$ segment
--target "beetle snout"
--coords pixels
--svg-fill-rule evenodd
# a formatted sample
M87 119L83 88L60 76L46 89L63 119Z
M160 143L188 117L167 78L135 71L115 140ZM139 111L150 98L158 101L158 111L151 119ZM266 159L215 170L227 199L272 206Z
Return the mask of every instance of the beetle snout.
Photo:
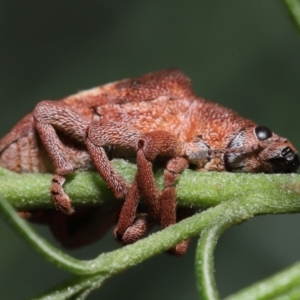
M270 160L273 166L275 174L276 173L289 173L296 172L299 167L300 164L299 155L293 151L290 147L286 147L281 150L281 151L277 156L271 159Z

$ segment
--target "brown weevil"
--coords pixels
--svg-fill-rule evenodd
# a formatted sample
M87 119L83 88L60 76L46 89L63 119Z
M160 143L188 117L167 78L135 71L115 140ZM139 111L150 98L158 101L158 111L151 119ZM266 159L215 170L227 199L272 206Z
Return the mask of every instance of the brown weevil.
M164 228L176 222L176 196L174 184L182 170L191 166L196 170L241 172L252 173L287 173L296 172L299 166L299 156L293 145L285 138L279 136L264 126L258 126L251 121L241 117L233 111L218 104L204 100L193 93L190 81L180 70L172 69L111 83L75 94L57 101L43 101L37 104L33 112L22 119L0 142L0 165L16 172L53 172L51 191L54 204L61 216L74 214L72 202L65 193L63 187L66 175L77 170L96 169L112 191L115 197L121 200L121 207L114 233L117 240L124 244L131 243L143 237L154 223L159 223ZM137 166L137 172L134 180L129 186L111 165L111 158L135 159ZM164 162L164 188L161 192L156 187L152 167L155 161ZM189 241L183 241L169 251L177 255L184 255ZM138 206L141 196L144 200L147 209L140 211Z

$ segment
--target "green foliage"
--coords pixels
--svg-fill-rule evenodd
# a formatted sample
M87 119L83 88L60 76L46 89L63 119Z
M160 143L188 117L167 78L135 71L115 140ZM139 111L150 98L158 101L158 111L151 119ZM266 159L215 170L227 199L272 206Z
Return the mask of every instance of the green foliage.
M0 184L0 189L3 195L0 202L2 212L16 230L31 247L47 260L59 267L73 274L74 277L39 296L35 299L70 299L76 295L76 299L83 299L93 290L100 287L104 281L117 274L140 263L153 256L165 251L182 240L201 234L196 255L196 273L200 293L204 299L219 299L214 276L213 253L218 239L223 232L232 225L239 224L257 215L264 214L295 213L300 212L300 176L293 174L284 175L246 174L239 174L208 172L197 172L186 170L181 176L178 183L178 201L179 205L207 208L206 210L135 243L114 251L101 254L93 260L84 261L73 258L54 247L34 232L27 223L19 217L9 203L22 210L52 206L49 191L51 175L34 174L20 175L1 169ZM68 178L66 185L67 192L71 195L74 205L81 205L84 200L86 205L107 205L106 201L115 201L102 180L97 173L86 172L74 174ZM275 297L281 294L298 293L297 287L300 282L300 263L278 274L227 299L266 299L271 296ZM119 159L113 163L123 177L127 180L132 180L136 167ZM162 170L157 170L156 178L159 185L162 181ZM14 191L9 183L18 182L18 191ZM248 298L250 294L256 296Z

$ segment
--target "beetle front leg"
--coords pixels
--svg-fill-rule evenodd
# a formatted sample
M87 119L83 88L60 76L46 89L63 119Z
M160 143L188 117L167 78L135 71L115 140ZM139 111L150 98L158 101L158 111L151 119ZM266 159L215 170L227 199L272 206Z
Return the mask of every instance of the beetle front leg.
M184 153L184 145L171 134L167 132L151 132L141 136L138 141L137 161L138 169L138 177L140 189L146 200L148 207L149 215L155 219L160 221L161 227L164 228L176 223L176 193L175 188L173 185L179 177L180 172L189 166L187 159L183 157ZM173 157L168 162L164 174L164 181L165 187L161 194L157 189L152 169L152 162L157 155ZM180 256L186 252L189 241L187 240L180 243L167 252Z
M187 159L183 157L176 157L169 160L164 171L164 188L162 192L160 197L161 207L161 227L164 228L172 224L176 224L176 204L174 200L176 196L176 190L174 185L179 177L181 172L189 166Z
M137 161L138 170L137 172L137 176L141 193L146 199L148 205L149 213L152 217L160 221L161 221L161 202L159 199L161 196L157 188L152 168L152 163L157 156L174 157L184 156L185 151L184 148L184 143L180 142L177 138L168 132L160 131L152 132L141 135L138 140ZM172 173L176 174L171 168L171 172L167 167L164 174L165 178L165 187L167 188L164 193L168 193L173 189L167 189L177 180ZM168 209L169 205L163 208ZM186 161L183 157L181 161ZM175 211L172 207L170 211Z
M181 220L184 214L181 213L185 211L185 208L176 208L176 190L174 185L178 179L181 172L189 166L187 159L183 157L176 157L169 160L164 171L164 183L165 187L162 192L160 197L161 209L161 227L165 228ZM186 253L190 240L185 240L168 250L168 253L173 255L180 256L184 255Z

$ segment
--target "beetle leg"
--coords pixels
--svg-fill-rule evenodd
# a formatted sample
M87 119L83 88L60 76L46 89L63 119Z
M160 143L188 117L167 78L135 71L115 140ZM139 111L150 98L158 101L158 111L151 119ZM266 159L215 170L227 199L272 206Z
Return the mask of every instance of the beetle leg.
M83 142L86 128L89 122L80 116L78 113L62 104L49 101L41 101L36 107L33 113L38 133L45 148L50 156L55 167L55 174L52 180L52 184L51 191L53 200L56 208L67 214L72 214L74 211L69 198L65 193L63 189L63 185L65 181L65 175L74 171L74 167L72 161L72 156L64 146L57 135L56 130L58 130L66 134L72 138L77 142Z
M174 185L179 177L181 172L189 166L186 158L180 157L176 157L169 160L164 171L164 183L165 187L162 192L159 200L161 204L161 227L165 228L179 221L179 218L176 213L176 190ZM178 244L174 247L168 250L168 253L180 256L186 253L190 240L185 240Z
M137 213L137 208L140 196L138 185L137 174L125 200L120 213L118 223L114 231L114 236L116 240L125 245L130 244L138 240L145 235L150 231L154 224L154 220L148 214L144 213Z
M139 200L139 192L136 177L131 187L123 204L119 217L117 225L114 231L114 235L115 239L121 243L125 243L123 239L124 234L127 230L134 222L134 220L136 216L136 211Z
M90 124L87 131L86 144L95 166L100 174L107 184L112 190L114 194L117 198L125 199L122 207L117 226L114 231L114 236L120 243L125 244L132 243L139 239L147 233L153 225L153 215L156 215L151 211L149 215L138 213L136 213L140 196L140 192L138 184L138 180L139 172L135 177L133 184L130 188L126 185L114 169L107 167L110 162L102 158L106 155L102 146L111 145L115 145L127 148L135 149L137 140L141 133L123 124L115 122L107 122L103 123L96 121Z
M161 227L164 228L176 223L176 193L175 188L173 185L178 178L181 171L188 167L188 162L184 157L183 143L179 142L174 136L166 132L151 132L141 136L138 141L137 161L138 171L137 176L142 195L144 196L148 206L149 215L155 219L160 221ZM174 157L170 159L164 172L164 181L165 187L161 194L157 189L152 169L152 162L157 155ZM187 249L189 241L187 240L180 243L168 251L171 253L177 255L183 255Z
M120 123L114 122L109 122L103 123L96 121L91 123L88 127L85 141L88 151L97 170L108 186L112 191L116 198L121 199L125 199L128 193L129 187L113 167L108 159L103 147L107 145L116 145L130 148L134 148L136 137L140 134L136 131L132 130Z
M137 178L136 176L131 187L127 186L123 180L111 166L110 162L107 160L103 146L110 145L116 145L134 149L136 145L136 141L140 133L120 123L114 122L109 122L103 123L96 121L90 124L87 131L86 141L86 145L96 168L116 197L120 199L125 199L122 207L117 226L114 231L114 236L120 243L125 244L132 243L146 234L151 227L153 222L149 222L149 218L144 214L136 214L136 211L140 196Z
M184 144L178 141L176 137L171 134L167 132L161 131L155 131L157 132L152 132L141 135L138 140L137 161L138 170L137 172L137 176L141 193L146 199L148 205L149 213L154 219L159 220L161 219L161 204L159 200L160 193L159 192L156 185L155 180L152 169L152 163L155 158L159 155L160 156L175 157L184 155ZM170 185L168 181L168 176L165 176L167 185ZM170 178L172 182L172 178L170 177Z
M161 227L164 228L172 224L176 224L176 204L174 200L176 196L176 190L174 186L175 183L179 177L181 172L189 166L186 158L180 157L176 157L170 159L167 163L166 167L164 171L164 188L160 196L161 210Z

